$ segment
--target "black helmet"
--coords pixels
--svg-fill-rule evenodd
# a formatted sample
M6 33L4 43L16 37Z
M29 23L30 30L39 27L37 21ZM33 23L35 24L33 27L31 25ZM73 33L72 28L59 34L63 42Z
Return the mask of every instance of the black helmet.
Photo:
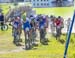
M30 15L30 17L33 17L33 15Z
M61 16L58 16L58 18L61 18Z
M55 16L51 15L50 18L53 18Z

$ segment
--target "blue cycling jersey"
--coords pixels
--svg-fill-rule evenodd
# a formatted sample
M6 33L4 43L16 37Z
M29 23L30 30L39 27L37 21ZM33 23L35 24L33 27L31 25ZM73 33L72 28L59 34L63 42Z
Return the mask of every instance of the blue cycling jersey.
M44 20L39 23L39 28L41 29L45 27L45 23Z
M17 22L15 21L13 25L15 27L13 28L18 28L19 22Z
M23 28L26 32L26 28L28 28L30 30L31 29L31 25L30 25L29 21L27 21L23 24Z
M15 23L18 27L19 22L16 22L15 20L14 25Z

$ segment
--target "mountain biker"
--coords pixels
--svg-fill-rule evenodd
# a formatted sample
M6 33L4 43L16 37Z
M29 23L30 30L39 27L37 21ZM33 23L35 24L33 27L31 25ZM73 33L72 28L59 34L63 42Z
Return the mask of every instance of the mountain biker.
M14 37L13 43L17 45L15 46L17 46L21 45L19 41L20 40L21 32L22 22L19 17L15 17L12 24L13 35Z
M23 27L25 39L25 49L28 50L32 48L31 37L31 26L29 20L29 18L27 16L26 19L23 24Z
M40 17L39 26L40 38L40 42L45 45L49 45L48 44L45 37L46 35L46 22L42 16Z

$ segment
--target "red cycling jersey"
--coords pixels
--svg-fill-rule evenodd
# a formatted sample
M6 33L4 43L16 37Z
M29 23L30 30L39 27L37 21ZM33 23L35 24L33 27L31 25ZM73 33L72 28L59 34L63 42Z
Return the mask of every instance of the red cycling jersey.
M60 19L56 19L55 22L55 23L56 26L60 26L61 24L61 20Z

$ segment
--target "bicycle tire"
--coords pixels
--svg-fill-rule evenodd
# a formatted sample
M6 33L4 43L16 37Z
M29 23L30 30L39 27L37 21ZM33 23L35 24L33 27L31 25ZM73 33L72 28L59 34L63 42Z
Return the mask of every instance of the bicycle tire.
M8 25L6 24L4 24L2 28L3 31L7 31L8 29Z

